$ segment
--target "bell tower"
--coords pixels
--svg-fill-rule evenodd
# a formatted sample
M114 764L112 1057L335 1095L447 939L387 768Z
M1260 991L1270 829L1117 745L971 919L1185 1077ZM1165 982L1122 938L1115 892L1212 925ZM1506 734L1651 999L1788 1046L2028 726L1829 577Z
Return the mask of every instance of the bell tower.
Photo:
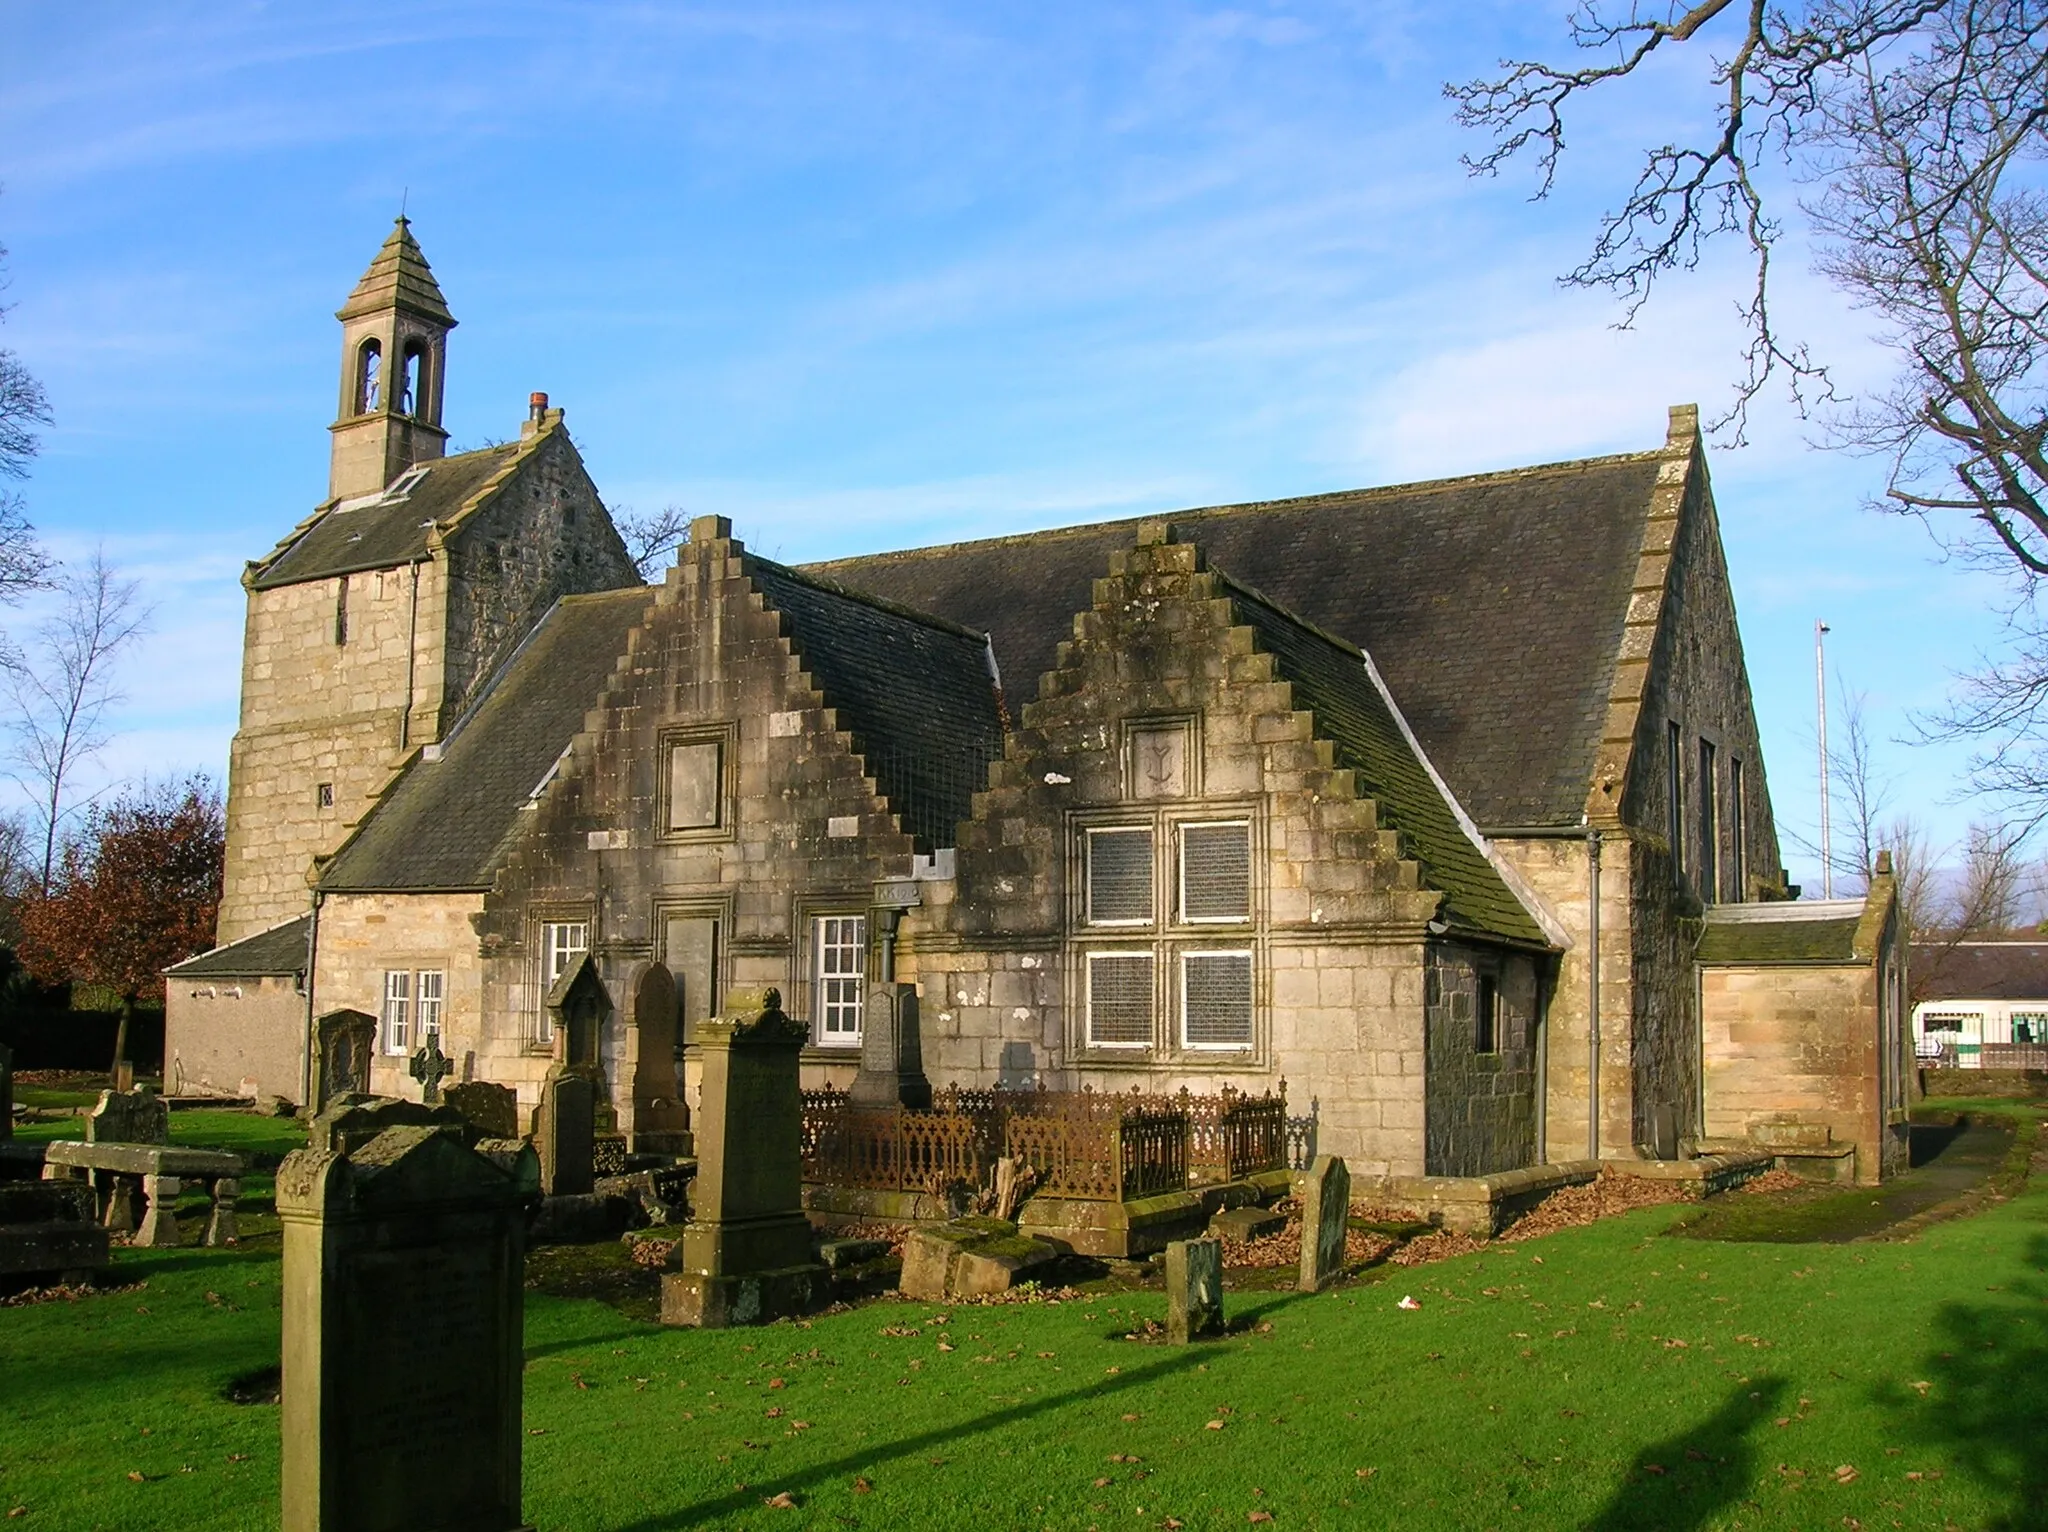
M332 431L329 498L342 499L379 493L409 466L443 457L448 434L441 424L447 334L457 324L403 215L336 316L343 326L339 410Z

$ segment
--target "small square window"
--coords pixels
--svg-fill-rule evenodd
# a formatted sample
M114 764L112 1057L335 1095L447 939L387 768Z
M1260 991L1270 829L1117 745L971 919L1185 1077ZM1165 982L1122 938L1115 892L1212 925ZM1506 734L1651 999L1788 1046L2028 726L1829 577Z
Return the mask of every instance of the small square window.
M1244 921L1250 917L1250 886L1249 824L1241 822L1220 824L1193 824L1181 826L1180 890L1182 919L1187 922Z
M1089 953L1086 967L1088 991L1086 1005L1090 1045L1120 1047L1146 1047L1152 1043L1153 958L1150 953Z
M1087 922L1091 925L1149 924L1153 917L1153 839L1150 827L1091 829L1086 834L1087 881Z
M668 746L666 828L672 832L716 828L721 824L723 797L722 746L719 741L679 741Z
M1182 959L1182 1029L1184 1046L1194 1049L1246 1049L1252 1044L1252 960L1249 951L1190 952Z
M323 782L316 785L316 806L323 809L332 807L335 801L333 784L329 782Z

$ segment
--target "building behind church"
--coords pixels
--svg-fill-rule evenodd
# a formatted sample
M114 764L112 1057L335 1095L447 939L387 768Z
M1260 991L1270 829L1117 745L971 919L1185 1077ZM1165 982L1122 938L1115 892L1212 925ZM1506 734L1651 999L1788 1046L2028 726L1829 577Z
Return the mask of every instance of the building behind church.
M872 980L916 985L926 1070L937 1084L1285 1091L1358 1174L1474 1176L1553 1160L1671 1154L1724 1142L1813 1144L1869 1181L1902 1163L1906 1075L1898 928L1888 877L1850 912L1790 900L1696 412L1681 407L1651 450L1459 479L1230 506L792 568L751 552L723 517L701 516L658 585L642 584L557 410L537 393L516 441L449 457L440 423L452 314L403 218L347 302L328 498L244 575L249 607L219 948L173 970L167 1051L178 1086L309 1097L317 1019L344 1010L376 1018L372 1087L399 1094L411 1052L433 1036L463 1076L514 1085L526 1104L571 1045L620 1094L649 964L673 974L685 1040L731 986L773 985L810 1029L806 1079L844 1085L855 1071ZM557 1036L563 985L587 972L599 980L603 1020L582 1039ZM1769 1051L1828 1062L1801 1073L1747 1067ZM1771 1007L1803 983L1822 1000Z

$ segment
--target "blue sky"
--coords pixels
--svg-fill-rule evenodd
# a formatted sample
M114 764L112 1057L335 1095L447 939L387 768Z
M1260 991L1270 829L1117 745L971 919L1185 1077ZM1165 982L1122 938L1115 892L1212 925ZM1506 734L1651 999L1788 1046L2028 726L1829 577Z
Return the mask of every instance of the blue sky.
M456 447L512 434L530 389L551 393L610 504L728 514L750 546L794 561L1187 506L1431 477L1657 445L1670 402L1723 406L1739 360L1737 260L1670 284L1631 333L1605 299L1556 287L1629 177L1632 146L1683 130L1705 60L1678 59L1576 126L1558 195L1532 206L1527 174L1472 181L1439 84L1558 47L1556 8L1507 3L1203 4L658 4L44 5L0 2L0 241L10 247L12 312L0 334L45 382L58 418L28 489L31 516L62 555L104 546L156 603L155 634L133 662L108 776L224 768L235 717L242 597L236 575L323 496L339 346L333 313L405 202L455 315L446 411ZM1862 510L1877 468L1809 447L1809 429L1775 396L1757 410L1748 448L1713 452L1712 466L1781 824L1813 833L1813 619L1832 623L1831 664L1867 704L1901 800L1958 839L1960 751L1891 743L1997 635L1991 579L1944 562L1922 527ZM1852 389L1883 377L1866 322L1803 270L1795 251L1778 302ZM1794 877L1819 881L1788 838Z

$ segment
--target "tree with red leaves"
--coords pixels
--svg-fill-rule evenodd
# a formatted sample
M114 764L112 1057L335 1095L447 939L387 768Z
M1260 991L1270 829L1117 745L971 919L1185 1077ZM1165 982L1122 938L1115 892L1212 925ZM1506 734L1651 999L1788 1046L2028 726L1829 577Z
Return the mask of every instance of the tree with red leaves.
M47 893L29 895L20 912L22 963L41 983L79 982L108 990L120 999L120 1016L113 1063L116 1075L126 1052L129 1024L137 1004L146 999L162 1002L165 992L164 968L212 946L224 866L224 815L220 793L204 774L183 781L142 787L89 810L84 831L66 846Z

